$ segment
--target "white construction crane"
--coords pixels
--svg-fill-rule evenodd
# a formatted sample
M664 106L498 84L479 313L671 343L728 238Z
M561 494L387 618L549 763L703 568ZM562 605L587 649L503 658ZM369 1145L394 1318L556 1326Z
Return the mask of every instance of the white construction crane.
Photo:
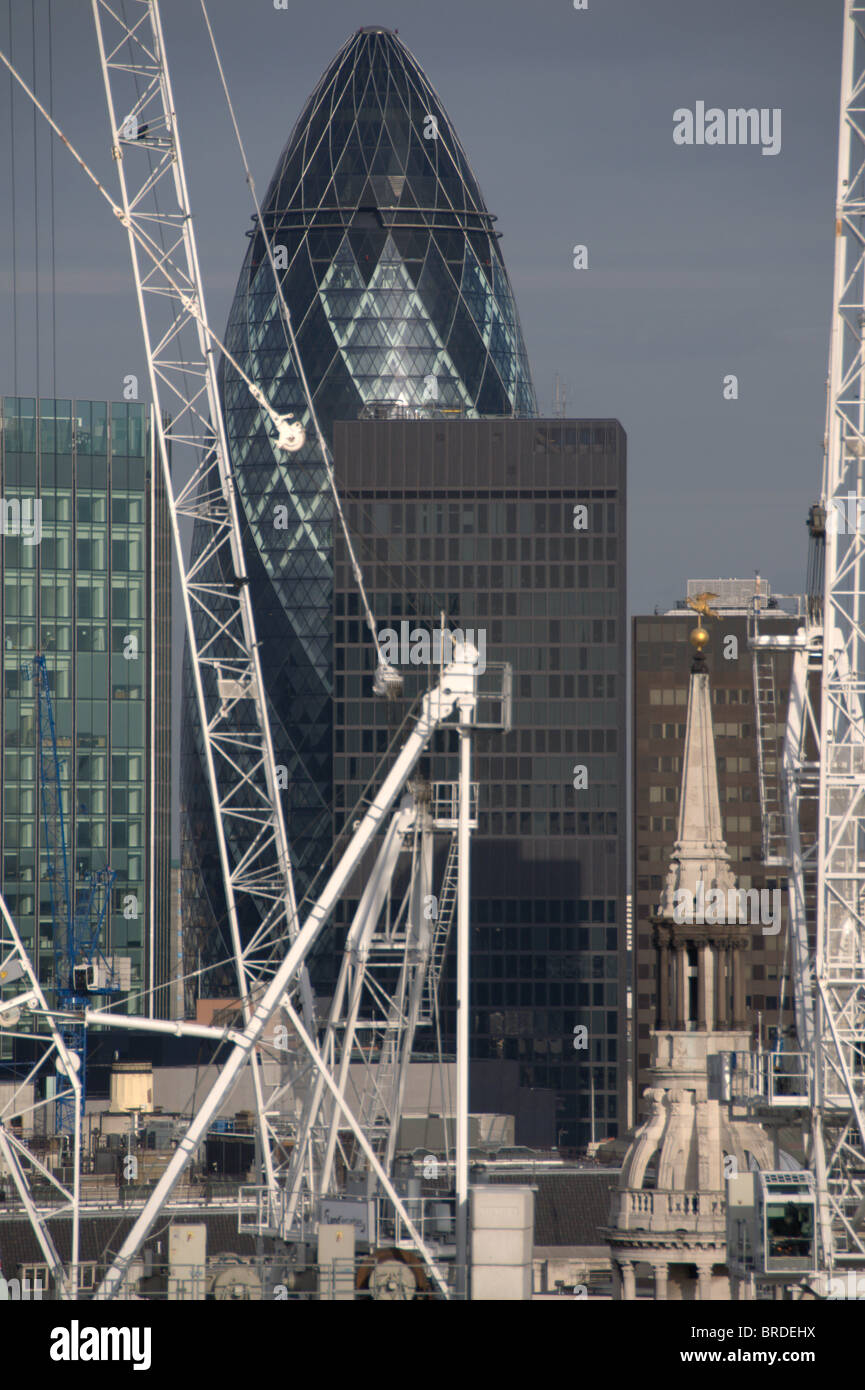
M237 492L226 440L216 369L219 352L231 362L274 428L276 451L294 453L305 441L304 423L278 414L209 327L157 0L128 0L128 21L106 0L91 0L108 108L121 202L114 201L4 54L1 60L64 143L127 231L153 401L151 414L168 497L244 1026L232 1030L89 1010L86 1024L201 1037L231 1043L232 1050L95 1295L115 1297L135 1256L243 1069L250 1066L254 1087L261 1186L257 1190L253 1225L258 1233L291 1240L310 1162L318 1193L333 1190L335 1150L349 1131L441 1295L465 1289L468 1248L468 957L469 839L476 803L471 777L471 732L478 722L477 651L459 643L434 688L423 697L410 734L301 926L298 917L243 551ZM390 1176L406 1073L422 1003L439 979L447 927L455 905L457 918L456 1277L452 1282L407 1209ZM429 931L420 908L431 887L433 811L409 792L387 831L351 933L322 1051L305 960L441 723L455 716L460 742L460 781L449 790L447 826L454 837L438 899L448 909ZM400 956L395 987L375 986L382 1007L378 1019L360 1017L361 996L372 980L376 922L396 866L394 851L410 832L416 835L405 929L383 928L393 957ZM284 1172L272 1121L285 1094L302 1088L301 1052L316 1083L309 1085L293 1166ZM276 1019L287 1020L300 1044L278 1087L267 1089L264 1060L272 1048L265 1029ZM369 1026L370 1091L376 1099L357 1115L348 1096L348 1075L359 1026ZM499 711L485 727L510 727L509 668L491 668ZM186 563L178 526L183 516L208 533L203 550ZM249 941L242 941L237 902L244 893L252 901L260 924ZM398 684L378 653L377 692L392 695ZM307 389L309 420L323 452L342 522L330 461ZM375 628L347 530L346 540L374 639ZM190 475L175 494L172 475L191 456ZM253 713L239 732L232 717L238 707ZM241 856L231 854L238 824L243 830ZM279 289L287 330L295 341Z
M438 685L423 697L420 714L396 761L359 824L289 950L263 992L244 1028L233 1032L178 1024L150 1024L145 1020L123 1020L123 1025L231 1040L234 1047L121 1248L96 1296L111 1297L118 1291L128 1267L217 1114L238 1075L264 1037L264 1030L282 1010L286 1014L376 1175L440 1290L447 1294L448 1283L397 1192L339 1084L295 1008L289 993L310 951L328 921L335 906L427 746L436 728L455 712L463 751L459 799L459 832L467 860L471 789L467 752L477 699L477 653L473 647L459 648ZM459 1230L467 1215L467 1049L458 1063L457 1140L457 1251L466 1243ZM267 1229L277 1233L278 1211L270 1211ZM89 1022L108 1022L109 1015L87 1015ZM468 933L460 931L460 944L466 957ZM467 924L467 904L461 904L462 926Z
M865 653L865 159L865 2L845 0L835 227L835 255L826 430L821 498L809 516L812 545L811 587L805 624L793 638L753 634L757 719L771 675L772 649L786 648L792 655L791 689L778 799L763 785L764 859L786 869L789 885L790 959L800 1060L808 1075L806 1103L818 1233L814 1257L818 1292L825 1293L834 1272L865 1269ZM788 1054L769 1060L778 1071L797 1067ZM767 809L778 803L780 816ZM762 784L770 774L761 767Z
M32 1228L61 1300L77 1298L80 1233L81 1107L80 1058L66 1046L55 1014L50 1011L29 956L5 902L0 895L0 991L0 1030L3 1036L29 1043L34 1059L24 1079L5 1083L0 1101L0 1153ZM64 1183L37 1157L31 1142L34 1132L48 1131L46 1117L53 1112L59 1095L68 1099L73 1128L67 1157L73 1180ZM71 1213L70 1261L64 1266L51 1231L50 1222ZM51 1202L40 1206L31 1189L35 1178L54 1189ZM50 1079L54 1094L43 1100L37 1099L37 1084L44 1085Z

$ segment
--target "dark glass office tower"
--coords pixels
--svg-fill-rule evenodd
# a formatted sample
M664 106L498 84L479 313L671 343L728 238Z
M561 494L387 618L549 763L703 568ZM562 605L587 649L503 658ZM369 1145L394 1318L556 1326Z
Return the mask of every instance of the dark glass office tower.
M386 29L362 29L347 42L318 83L285 147L261 206L322 429L330 440L334 420L354 419L366 405L388 401L441 414L524 416L535 413L535 401L523 339L494 224L464 151L436 93L404 44ZM303 891L332 844L333 622L332 499L314 443L292 457L275 451L272 429L231 367L226 367L223 384L226 423L242 509L245 548L277 756L286 769L285 811L299 891ZM303 393L289 353L272 274L261 236L252 230L228 322L226 344L279 412L293 412L308 425ZM183 739L184 925L204 948L216 942L225 915L222 888L192 691L186 672Z
M405 698L395 705L372 695L373 653L340 534L335 537L335 672L333 801L339 825L349 818L415 697L436 674L410 660L412 634L437 629L444 610L449 626L472 630L485 661L513 664L513 731L477 731L473 775L480 787L480 814L472 852L472 1059L518 1061L521 1086L553 1089L558 1099L554 1142L583 1147L590 1139L593 1089L596 1139L624 1131L625 797L625 523L626 439L616 420L459 421L391 419L339 423L335 431L335 464L380 636L385 628L408 642L398 658ZM431 780L457 781L457 735L441 735L421 771ZM454 998L446 974L444 1022L453 1036ZM343 924L354 905L343 904Z
M0 572L3 596L0 656L0 712L4 752L0 769L0 832L2 836L2 891L46 987L54 982L53 925L40 798L37 701L34 683L21 670L38 652L46 657L56 727L72 888L80 890L91 874L109 866L117 873L102 946L114 961L120 986L133 994L129 1012L168 1013L170 824L170 532L161 469L155 468L152 433L144 404L4 397L0 405Z

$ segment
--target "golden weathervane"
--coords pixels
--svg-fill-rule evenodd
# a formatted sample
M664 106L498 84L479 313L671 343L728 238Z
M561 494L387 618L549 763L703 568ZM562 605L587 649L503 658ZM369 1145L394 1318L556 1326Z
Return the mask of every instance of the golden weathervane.
M716 599L719 595L709 592L705 592L686 599L687 606L697 614L697 624L690 634L689 641L700 654L704 650L709 641L709 632L703 627L702 620L704 616L719 618L719 614L710 607L710 601Z

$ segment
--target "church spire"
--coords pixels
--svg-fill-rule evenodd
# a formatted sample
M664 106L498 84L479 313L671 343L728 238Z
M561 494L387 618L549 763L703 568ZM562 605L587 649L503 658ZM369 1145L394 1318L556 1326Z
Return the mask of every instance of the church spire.
M710 636L702 624L702 615L716 616L709 607L710 593L687 601L698 614L698 624L689 636L696 653L692 660L678 831L657 913L652 918L659 955L658 992L658 1030L725 1032L744 1028L745 1002L743 948L746 943L745 929L741 924L739 894L723 835L709 681L704 654Z
M704 613L715 616L707 602L715 595L702 595L688 603L698 612L698 624L689 636L696 653L692 663L683 761L678 830L659 907L659 916L673 916L677 900L675 894L682 891L689 893L692 902L698 898L698 885L702 884L701 896L714 888L725 892L736 887L722 826L709 680L703 653L710 637L701 620Z

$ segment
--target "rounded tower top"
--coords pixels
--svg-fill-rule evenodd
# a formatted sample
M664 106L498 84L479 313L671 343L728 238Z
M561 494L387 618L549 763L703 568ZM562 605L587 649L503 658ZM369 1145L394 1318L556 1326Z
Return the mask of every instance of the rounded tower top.
M760 1123L731 1117L717 1100L708 1100L705 1076L705 1057L699 1062L696 1056L690 1059L694 1074L683 1076L679 1085L653 1086L643 1092L651 1113L634 1132L619 1175L618 1192L634 1191L659 1192L722 1193L725 1183L724 1154L734 1155L738 1171L749 1171L751 1155L761 1169L772 1169L773 1157L770 1140ZM697 1210L681 1209L660 1204L662 1221L653 1229L663 1229L663 1217L668 1219L669 1229L699 1226ZM631 1222L631 1207L614 1202L613 1225L626 1230ZM719 1224L723 1228L723 1212Z
M302 110L262 200L262 218L278 255L282 291L297 329L298 345L326 438L335 419L352 419L373 402L392 401L428 414L532 416L537 412L527 355L495 225L450 117L415 57L393 29L371 24L354 31L331 61ZM226 344L284 414L291 412L302 422L307 405L293 364L280 349L273 274L261 235L254 228L229 319ZM226 414L230 440L261 431L261 419L250 421L248 391L228 364L224 369ZM243 445L245 458L259 462L257 445ZM260 445L270 449L266 427Z

